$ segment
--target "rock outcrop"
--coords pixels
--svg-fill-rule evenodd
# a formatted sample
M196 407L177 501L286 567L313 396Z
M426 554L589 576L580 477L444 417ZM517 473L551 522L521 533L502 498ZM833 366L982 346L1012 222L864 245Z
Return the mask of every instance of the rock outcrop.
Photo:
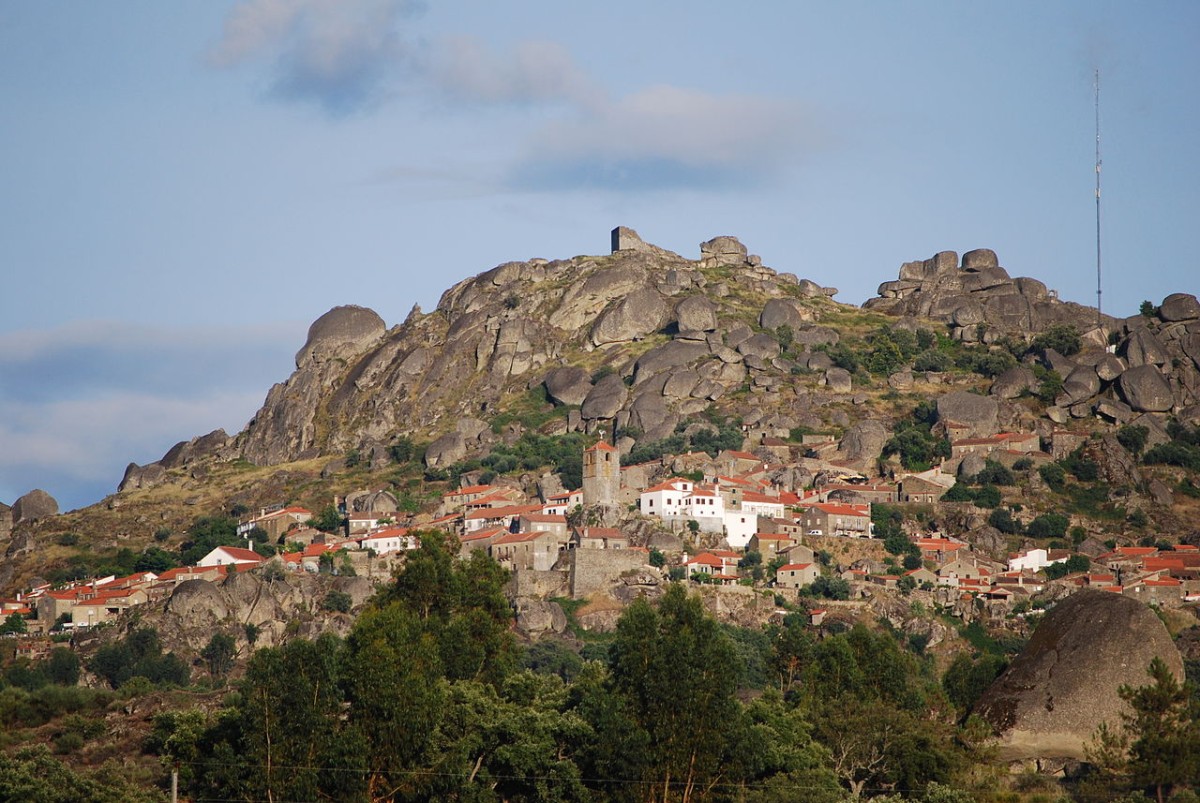
M967 342L990 341L1003 334L1023 335L1042 331L1054 324L1071 324L1084 331L1098 325L1111 331L1117 324L1116 319L1098 315L1095 309L1070 302L1063 302L1040 281L1030 278L1011 278L991 249L978 249L964 253L961 262L954 251L941 252L926 260L905 263L901 266L898 280L881 283L877 298L867 300L863 308L894 315L930 318L947 324L956 338Z
M58 503L49 493L40 489L35 489L18 498L11 507L11 518L14 525L33 520L56 515L59 511Z
M1180 680L1183 675L1182 659L1164 625L1149 607L1135 600L1113 593L1084 590L1064 599L1042 619L1025 649L979 700L973 711L992 724L998 733L1000 758L1012 761L1039 759L1084 759L1084 745L1103 721L1115 728L1127 707L1117 693L1121 685L1139 686L1148 684L1147 668L1154 657L1163 659Z
M612 254L553 261L537 259L504 263L447 289L432 313L415 308L402 323L389 329L377 313L362 307L336 307L313 323L290 378L274 386L247 429L233 440L219 432L175 446L156 466L129 466L121 490L153 487L193 460L244 458L260 466L358 452L377 467L389 459L388 446L403 436L427 443L426 464L438 468L485 454L494 441L521 438L523 424L511 423L502 434L463 432L457 423L468 416L485 420L541 385L551 403L573 408L549 426L555 432L592 431L611 426L626 430L623 451L652 436L670 436L675 426L713 405L744 417L759 411L794 423L773 427L785 434L802 416L814 426L852 427L854 409L870 401L870 391L823 350L839 343L839 331L821 319L838 309L827 297L837 290L769 268L736 238L722 235L701 244L698 259L689 259L645 242L631 229L620 227L612 232ZM1060 302L1037 280L1010 277L993 251L978 248L959 257L951 251L902 266L899 281L885 284L866 308L903 317L895 326L915 333L922 315L944 322L961 341L988 340L1007 332L1027 336L1056 323L1073 323L1085 331L1085 351L1067 358L1047 350L1044 362L1065 381L1051 416L1057 423L1094 414L1121 423L1139 415L1200 409L1200 322L1194 297L1177 294L1166 299L1154 319L1098 319L1093 309ZM1032 365L1023 365L996 378L991 397L952 395L938 403L943 421L967 426L967 434L991 435L1002 425L995 400L1011 401L1038 388ZM901 366L887 381L896 392L911 392L930 376ZM825 408L824 395L852 405ZM1116 355L1105 350L1109 334L1119 343ZM872 455L853 458L867 467Z

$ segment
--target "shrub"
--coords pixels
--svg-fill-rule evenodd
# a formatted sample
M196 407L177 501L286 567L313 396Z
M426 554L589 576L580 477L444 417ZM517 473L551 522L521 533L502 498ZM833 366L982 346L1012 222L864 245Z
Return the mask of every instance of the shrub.
M1146 451L1142 461L1147 464L1162 464L1179 466L1194 471L1200 471L1200 449L1182 443L1174 442L1159 444Z
M1062 466L1056 463L1048 463L1039 467L1039 474L1043 480L1052 490L1060 493L1064 490L1066 473Z
M1069 524L1069 517L1060 513L1048 513L1040 515L1031 521L1026 531L1029 536L1035 538L1060 538L1066 535Z
M986 460L984 469L979 472L974 479L975 482L981 484L990 484L1006 486L1012 486L1015 482L1015 478L1012 471L999 462L989 459Z
M979 507L988 508L997 508L1003 499L999 490L996 486L988 484L980 487L974 494L974 504Z
M849 582L843 579L820 576L811 585L804 587L810 595L836 600L848 600L850 595L850 587Z
M1044 354L1046 350L1052 349L1065 356L1071 356L1079 352L1082 347L1082 341L1077 328L1069 324L1056 324L1049 327L1033 339L1030 350L1036 352Z
M914 360L913 365L914 370L921 371L928 371L943 372L949 370L953 365L953 360L950 355L942 351L935 349L929 349L918 354Z
M1082 446L1071 453L1068 457L1061 461L1064 468L1082 482L1093 482L1099 478L1099 465L1092 459L1084 455Z
M989 516L989 524L1001 532L1007 534L1015 534L1021 532L1021 525L1019 521L1013 518L1010 511L1004 508L996 508Z
M1044 373L1040 381L1039 387L1035 394L1037 398L1045 404L1049 405L1053 405L1058 397L1063 391L1063 381L1061 376L1056 371L1050 370Z
M1147 427L1140 425L1124 425L1118 429L1116 436L1119 443L1130 452L1135 455L1140 454L1144 448L1148 437L1149 431Z
M333 590L326 595L321 604L321 609L327 611L347 613L351 610L352 604L352 598L348 593L341 591Z

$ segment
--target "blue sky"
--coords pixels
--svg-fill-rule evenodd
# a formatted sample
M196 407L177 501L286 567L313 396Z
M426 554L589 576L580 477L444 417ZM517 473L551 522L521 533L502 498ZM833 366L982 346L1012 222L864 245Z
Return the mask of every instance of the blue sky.
M1132 315L1142 300L1200 290L1192 243L1199 209L1200 5L1193 2L756 2L495 3L482 0L205 0L32 3L0 0L0 260L6 281L0 297L0 502L43 487L69 510L113 492L126 463L154 461L175 442L219 428L241 430L274 383L287 378L309 323L337 303L370 305L393 325L417 302L428 311L450 284L507 260L606 253L610 228L629 225L650 241L690 257L713 235L735 234L769 266L840 288L839 300L861 304L905 262L948 249L993 248L1011 274L1036 276L1068 299L1095 304L1093 70L1102 71L1104 311Z

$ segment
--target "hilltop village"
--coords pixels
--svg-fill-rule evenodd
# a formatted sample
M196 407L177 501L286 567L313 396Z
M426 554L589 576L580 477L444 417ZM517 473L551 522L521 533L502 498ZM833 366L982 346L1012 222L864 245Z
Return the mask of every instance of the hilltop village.
M273 386L245 430L183 440L151 464L129 463L115 493L87 509L65 512L41 489L0 507L0 719L15 749L0 752L0 799L6 778L60 778L68 799L160 800L171 771L195 799L724 800L750 801L911 799L934 803L1114 799L1114 792L1190 793L1200 760L1200 624L1200 300L1178 292L1122 320L1060 299L1038 279L1012 277L989 248L907 262L862 308L833 301L837 289L771 269L729 235L701 242L698 260L663 250L619 226L607 255L508 262L450 287L431 313L417 308L391 328L368 307L336 306L312 324L291 376Z
M725 449L714 457L701 451L670 455L650 463L622 466L618 449L602 440L583 450L582 487L531 499L514 484L474 484L445 492L436 510L416 515L403 513L394 494L382 489L337 499L335 526L317 530L314 513L304 507L277 505L244 518L237 527L238 545L217 545L193 565L54 585L44 582L3 601L2 616L21 615L30 634L85 629L114 622L138 606L167 599L177 586L189 581L219 582L232 572L260 571L363 576L383 582L402 564L405 553L419 548L422 531L439 530L456 535L462 558L480 550L513 573L512 596L585 598L628 582L655 585L673 580L700 585L772 590L780 603L804 603L818 625L831 606L892 594L927 598L964 619L1003 622L1084 588L1098 589L1166 608L1200 601L1200 546L1162 541L1150 546L1100 545L1076 535L1072 543L1063 517L1042 517L1054 545L1030 547L1002 558L975 549L969 539L922 528L903 529L893 516L900 503L934 509L955 487L964 467L992 472L1033 471L1076 448L1078 439L1067 432L1052 438L1047 452L1035 434L1002 432L950 441L951 457L931 469L873 481L834 459L840 443L825 436L802 436L799 444L760 434L753 451ZM778 478L815 476L814 485L799 488Z

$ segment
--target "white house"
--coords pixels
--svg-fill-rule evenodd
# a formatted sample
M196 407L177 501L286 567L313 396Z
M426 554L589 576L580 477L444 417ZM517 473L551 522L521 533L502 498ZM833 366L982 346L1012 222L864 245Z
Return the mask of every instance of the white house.
M389 527L362 538L359 543L362 549L369 549L374 551L376 555L381 555L416 549L419 545L416 537L408 534L409 529L400 527Z
M684 499L679 511L679 515L688 520L696 520L702 532L722 532L725 525L725 506L723 497L715 489L705 486L694 486L691 493Z
M732 509L727 508L725 512L725 528L727 540L731 547L740 548L745 546L758 529L758 517L781 518L785 512L785 503L781 498L754 491L744 491L739 494L739 505Z
M641 493L639 499L640 512L644 515L666 518L678 518L685 499L692 493L694 483L690 480L676 477L652 487Z
M724 523L727 543L732 547L739 549L745 547L757 530L758 517L754 514L749 514L744 511L727 509L725 513L725 519Z
M1008 568L1010 572L1015 572L1025 570L1036 572L1052 564L1067 562L1071 554L1068 550L1049 550L1039 547L1011 555L1008 561Z
M543 514L555 516L564 516L583 504L582 490L576 490L548 497L540 509Z
M220 546L215 548L197 562L196 566L203 567L218 566L235 564L237 565L262 563L266 558L249 549L227 546Z

